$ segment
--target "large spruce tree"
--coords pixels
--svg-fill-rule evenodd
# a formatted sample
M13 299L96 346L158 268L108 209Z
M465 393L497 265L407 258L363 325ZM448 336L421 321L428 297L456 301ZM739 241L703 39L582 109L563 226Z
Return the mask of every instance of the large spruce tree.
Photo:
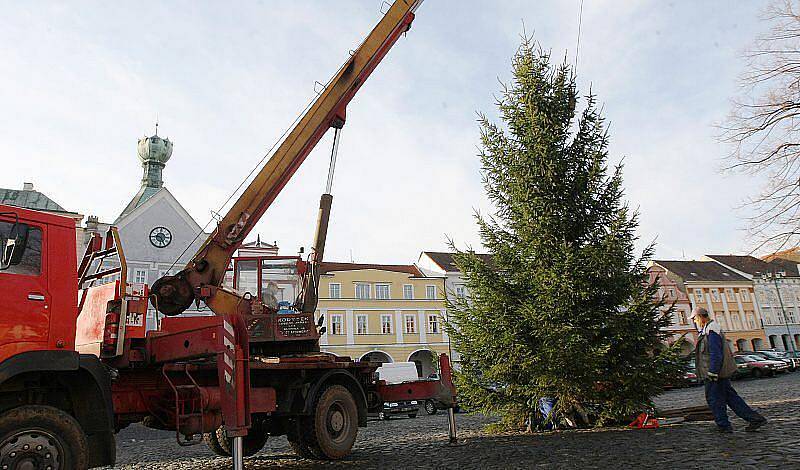
M462 357L457 380L460 399L473 409L503 414L505 424L521 424L531 417L540 397L557 398L555 418L568 413L587 416L592 424L616 422L649 407L650 398L676 375L676 348L664 348L662 328L669 323L656 297L656 287L647 283L646 264L652 252L652 246L637 256L635 250L637 216L623 199L621 165L608 168L608 132L592 94L580 101L572 69L566 62L556 66L536 42L525 38L513 59L513 77L497 98L501 124L480 117L482 147L480 153L484 186L495 209L491 217L476 216L482 241L492 257L489 262L469 250L456 252L456 263L465 277L469 298L451 302L449 330L455 347Z

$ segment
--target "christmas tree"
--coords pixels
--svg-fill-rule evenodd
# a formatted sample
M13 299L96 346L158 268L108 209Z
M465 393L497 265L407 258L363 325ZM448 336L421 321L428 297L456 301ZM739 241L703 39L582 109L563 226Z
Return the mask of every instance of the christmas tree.
M624 420L651 405L651 399L678 372L677 348L663 346L669 311L664 312L655 286L647 283L646 265L652 253L652 246L636 254L637 215L623 199L622 164L608 168L609 135L593 94L580 101L572 68L565 62L556 66L536 42L525 38L512 61L513 77L497 97L500 125L480 116L483 184L494 207L491 217L476 216L482 242L491 255L489 262L469 250L455 252L456 263L464 276L469 296L449 303L449 328L454 347L461 355L461 369L456 378L461 400L472 409L502 414L506 425L530 424L540 399L554 399L556 404L551 419L597 425Z

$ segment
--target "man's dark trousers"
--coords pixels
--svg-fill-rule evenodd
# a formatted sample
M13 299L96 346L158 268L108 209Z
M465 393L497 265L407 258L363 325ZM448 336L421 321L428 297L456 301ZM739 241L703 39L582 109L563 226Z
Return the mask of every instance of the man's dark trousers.
M705 380L705 389L706 399L715 419L717 426L724 428L731 428L731 424L728 417L726 408L729 406L739 417L749 422L760 419L760 415L750 407L737 393L732 387L729 379L719 379L716 381Z

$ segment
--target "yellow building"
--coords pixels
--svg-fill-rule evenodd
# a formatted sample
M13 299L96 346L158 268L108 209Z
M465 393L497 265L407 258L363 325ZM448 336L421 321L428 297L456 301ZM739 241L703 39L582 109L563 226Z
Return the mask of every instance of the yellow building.
M317 317L324 316L325 333L320 342L322 350L342 356L349 356L355 359L367 359L378 362L415 362L421 378L437 372L435 358L442 353L449 353L449 341L443 325L446 315L445 288L444 277L425 276L415 265L386 265L343 263L322 263Z

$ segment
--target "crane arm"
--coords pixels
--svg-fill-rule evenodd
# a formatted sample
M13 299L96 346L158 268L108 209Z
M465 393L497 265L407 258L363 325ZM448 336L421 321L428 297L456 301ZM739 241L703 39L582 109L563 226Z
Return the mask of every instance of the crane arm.
M221 285L232 256L308 155L329 128L340 128L344 125L346 106L401 35L409 29L414 17L414 11L423 0L396 0L378 24L345 63L234 204L184 269L175 276L165 276L154 283L152 290L156 297L153 303L164 315L176 315L187 309L195 299L203 298L212 310L217 311L212 298Z

